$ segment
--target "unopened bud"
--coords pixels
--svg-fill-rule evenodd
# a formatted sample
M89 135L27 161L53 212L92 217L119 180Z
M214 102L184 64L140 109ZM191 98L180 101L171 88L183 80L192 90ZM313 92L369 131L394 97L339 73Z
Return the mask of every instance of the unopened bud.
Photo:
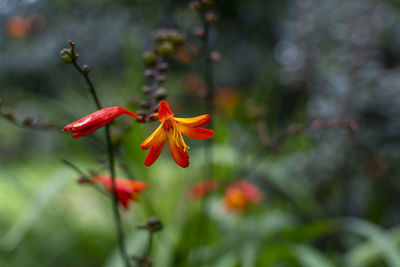
M151 51L147 51L143 53L143 60L146 65L153 65L156 63L157 57L156 59L156 54L153 52Z
M149 218L146 225L147 229L151 232L155 232L161 230L163 226L162 223L157 217L153 216Z
M168 63L164 62L162 62L157 65L157 69L161 71L164 71L168 69Z
M200 28L196 28L193 33L196 37L201 39L205 37L205 34L204 29Z
M69 64L73 61L73 57L71 51L71 49L65 49L67 48L60 50L60 56L64 63Z
M162 55L165 56L170 56L172 54L173 50L173 46L171 42L165 41L164 40L157 48L157 52Z
M198 1L193 1L189 3L190 8L196 12L200 12L202 9L202 4Z
M205 16L205 21L208 23L213 23L217 21L218 19L218 15L213 11L208 11Z
M4 114L5 118L9 120L15 120L15 116L13 112L14 111L9 111L5 113Z
M142 88L142 92L145 94L149 94L150 93L152 88L150 86L144 85Z
M161 83L165 81L166 79L166 75L161 74L156 76L156 81L159 83Z
M163 88L159 88L155 93L156 99L159 101L166 99L167 95L167 91Z
M153 71L151 69L147 69L144 71L144 75L147 77L152 77L153 75Z
M25 119L24 117L23 124L25 126L32 126L34 121L35 120L31 117L26 117Z
M220 60L221 58L221 54L217 51L212 51L209 56L209 60L213 62L216 62Z
M185 35L177 31L174 31L170 33L170 38L171 40L175 45L183 43L185 40Z
M70 40L69 39L68 43L71 47L75 47L76 43Z
M83 64L82 71L86 74L88 74L91 70L89 66L85 64L84 66Z

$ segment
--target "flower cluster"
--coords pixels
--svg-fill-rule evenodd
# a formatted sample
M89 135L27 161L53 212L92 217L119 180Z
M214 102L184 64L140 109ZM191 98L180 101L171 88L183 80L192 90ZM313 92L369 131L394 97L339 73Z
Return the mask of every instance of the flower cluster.
M157 160L163 149L168 139L169 149L173 158L178 165L184 168L189 166L189 157L187 151L189 148L184 141L182 135L184 135L190 138L199 140L211 138L214 134L214 130L200 128L208 123L210 119L210 115L203 115L191 118L175 118L167 102L161 101L159 105L158 113L153 115L158 117L161 124L140 146L144 150L151 149L145 160L145 166L150 166ZM61 131L68 131L72 132L74 138L82 137L91 133L103 126L109 123L122 114L128 115L140 121L140 116L121 107L116 106L99 110L65 126Z

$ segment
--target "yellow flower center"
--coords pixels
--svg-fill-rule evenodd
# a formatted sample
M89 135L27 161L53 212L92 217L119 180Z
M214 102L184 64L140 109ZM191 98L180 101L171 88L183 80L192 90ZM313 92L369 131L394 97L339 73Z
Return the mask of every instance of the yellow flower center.
M182 147L183 145L183 151L185 151L186 152L190 147L186 145L185 141L184 140L180 131L179 131L175 121L172 119L168 119L164 121L162 121L164 130L168 132L169 140L174 142L178 147Z

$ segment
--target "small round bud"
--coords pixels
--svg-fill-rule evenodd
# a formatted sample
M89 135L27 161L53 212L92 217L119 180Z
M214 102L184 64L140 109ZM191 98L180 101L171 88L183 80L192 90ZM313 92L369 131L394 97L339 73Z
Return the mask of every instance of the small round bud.
M161 74L156 76L156 81L159 83L161 83L165 81L166 79L166 75L163 75Z
M68 43L71 47L75 47L76 43L70 40L69 39Z
M172 54L173 50L173 46L171 42L165 41L164 40L157 48L157 52L162 55L165 56L170 56Z
M170 35L171 40L176 46L176 44L180 44L184 42L185 40L185 35L177 31L173 31Z
M14 111L6 111L8 112L4 113L5 118L12 121L15 120L15 116L13 112Z
M208 23L213 23L217 21L218 19L218 15L213 11L208 11L205 16L205 21Z
M67 48L60 50L60 56L64 63L69 64L73 61L73 59L72 54L70 49L65 49Z
M158 101L160 101L166 99L167 95L167 91L163 88L159 88L155 93L155 96Z
M83 64L82 71L86 74L88 74L91 70L89 66L85 64L84 66Z
M212 62L216 62L220 60L221 58L221 54L217 51L212 51L209 56L209 60Z
M24 126L28 126L28 127L33 125L34 119L31 117L26 117L25 119L24 117L23 124Z
M157 65L157 69L161 71L164 71L168 69L168 63L164 62L162 62Z
M156 41L154 42L160 43L166 40L167 38L167 31L165 29L161 28L162 29L157 29L153 34L153 39Z
M157 217L153 216L149 218L146 225L147 229L151 232L155 232L161 230L163 226L162 223Z
M150 77L154 76L153 75L153 71L151 69L147 69L144 71L144 75L149 78Z
M205 37L205 34L204 29L200 28L196 28L193 33L196 37L201 39Z
M151 92L152 88L150 86L144 85L142 88L142 92L145 94L149 94Z
M200 12L202 9L202 4L198 1L193 1L189 3L190 8L196 12Z
M156 63L157 59L156 54L154 52L150 51L147 51L143 53L143 60L146 65L154 65Z

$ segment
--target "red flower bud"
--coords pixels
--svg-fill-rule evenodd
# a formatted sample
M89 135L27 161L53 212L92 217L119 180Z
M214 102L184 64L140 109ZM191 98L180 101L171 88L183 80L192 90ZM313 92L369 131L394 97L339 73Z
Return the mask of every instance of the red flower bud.
M119 116L123 114L129 115L137 119L141 118L136 114L121 107L116 106L102 109L97 111L74 122L69 124L62 129L62 131L69 131L73 133L72 137L76 138L84 136L89 134L101 127L109 123Z

